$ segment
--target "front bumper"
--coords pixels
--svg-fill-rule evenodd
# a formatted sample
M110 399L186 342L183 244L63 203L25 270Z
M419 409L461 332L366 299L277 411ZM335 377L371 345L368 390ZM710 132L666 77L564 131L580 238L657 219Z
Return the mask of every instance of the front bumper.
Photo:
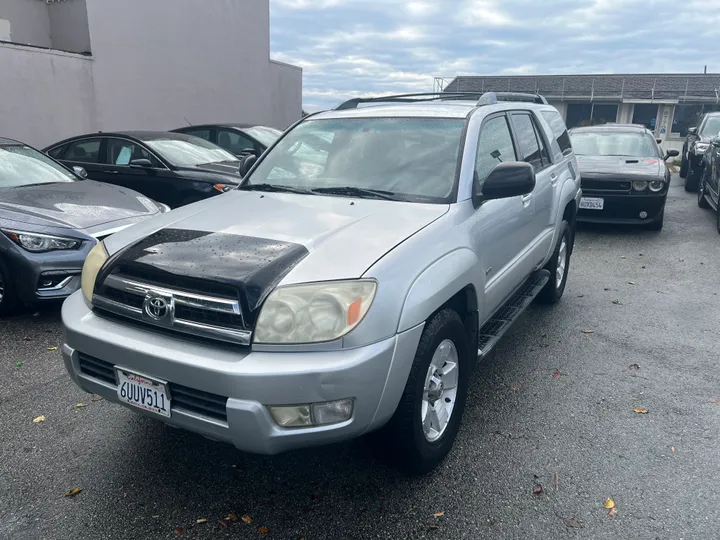
M166 418L129 406L133 411L154 417L174 426L198 433L211 439L230 443L244 451L262 454L274 454L293 449L335 442L359 436L386 423L396 409L411 367L423 327L419 326L391 338L357 349L316 352L257 352L243 348L190 340L99 316L89 309L79 292L63 304L62 316L66 338L62 351L66 368L73 381L82 389L103 396L106 400L120 403L113 378L98 376L80 365L89 357L111 366L117 366L194 390L228 398L225 405L226 419L212 418L197 410L172 403L171 417ZM331 401L346 398L355 398L354 415L346 422L326 426L303 428L281 428L274 422L267 405L291 405Z
M663 213L667 197L667 191L656 194L649 193L639 194L617 194L599 193L583 190L583 197L594 198L602 198L604 202L603 210L585 209L578 209L577 221L584 222L619 224L648 224L660 219ZM641 212L646 212L647 216L643 218L639 217Z

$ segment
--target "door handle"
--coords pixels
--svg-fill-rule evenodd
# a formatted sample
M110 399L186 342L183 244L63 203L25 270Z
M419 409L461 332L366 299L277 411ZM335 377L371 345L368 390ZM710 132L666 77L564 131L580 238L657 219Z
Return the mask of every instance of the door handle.
M554 186L557 184L558 180L558 175L554 173L553 172L550 176L551 180L551 185Z
M109 174L117 174L120 172L116 170L107 170L102 172Z
M530 203L532 199L532 194L529 194L521 197L521 202L524 207L527 207Z

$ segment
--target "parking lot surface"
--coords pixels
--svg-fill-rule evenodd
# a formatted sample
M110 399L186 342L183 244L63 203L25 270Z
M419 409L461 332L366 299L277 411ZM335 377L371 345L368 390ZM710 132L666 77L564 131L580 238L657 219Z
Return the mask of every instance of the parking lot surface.
M454 450L442 467L424 478L403 477L374 456L362 440L271 457L244 455L230 446L203 439L103 401L96 401L73 385L65 373L59 351L63 335L57 306L0 321L0 539L208 538L329 539L382 538L463 538L714 539L720 522L720 482L718 440L720 429L720 365L718 355L720 239L711 212L698 209L693 195L685 194L680 178L674 177L662 233L598 226L580 228L565 297L555 308L532 306L476 372L462 428ZM615 504L614 512L604 506L609 497ZM72 497L63 495L76 488L83 490Z

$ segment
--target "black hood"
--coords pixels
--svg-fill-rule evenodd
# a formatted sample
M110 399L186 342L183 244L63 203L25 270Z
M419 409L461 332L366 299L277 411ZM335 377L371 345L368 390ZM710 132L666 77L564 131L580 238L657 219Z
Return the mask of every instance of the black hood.
M186 167L178 167L176 170L178 174L192 178L197 180L220 183L230 183L239 184L242 178L239 172L239 162L224 162L220 163L212 163Z
M286 274L308 254L306 247L300 244L240 235L177 229L163 229L118 252L110 259L98 281L100 284L108 274L121 274L151 284L209 294L238 297L249 322L254 322L258 309L268 294L273 290Z
M89 180L66 182L7 188L0 188L0 218L5 218L13 221L35 225L77 229L81 230L132 218L157 214L160 210L153 201L131 190Z
M581 177L600 177L625 178L630 180L644 178L653 178L662 179L665 177L666 165L662 159L658 157L652 158L642 158L623 156L577 156Z

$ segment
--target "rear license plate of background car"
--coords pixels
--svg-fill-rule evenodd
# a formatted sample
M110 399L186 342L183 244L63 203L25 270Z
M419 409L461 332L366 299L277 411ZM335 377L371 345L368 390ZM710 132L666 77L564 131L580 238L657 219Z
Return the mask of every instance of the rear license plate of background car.
M583 197L580 202L579 209L599 210L603 210L604 206L604 198L589 198Z
M119 368L117 368L117 375L118 385L117 390L118 398L123 402L142 409L167 417L171 417L170 408L170 397L167 390L167 383L157 380Z

